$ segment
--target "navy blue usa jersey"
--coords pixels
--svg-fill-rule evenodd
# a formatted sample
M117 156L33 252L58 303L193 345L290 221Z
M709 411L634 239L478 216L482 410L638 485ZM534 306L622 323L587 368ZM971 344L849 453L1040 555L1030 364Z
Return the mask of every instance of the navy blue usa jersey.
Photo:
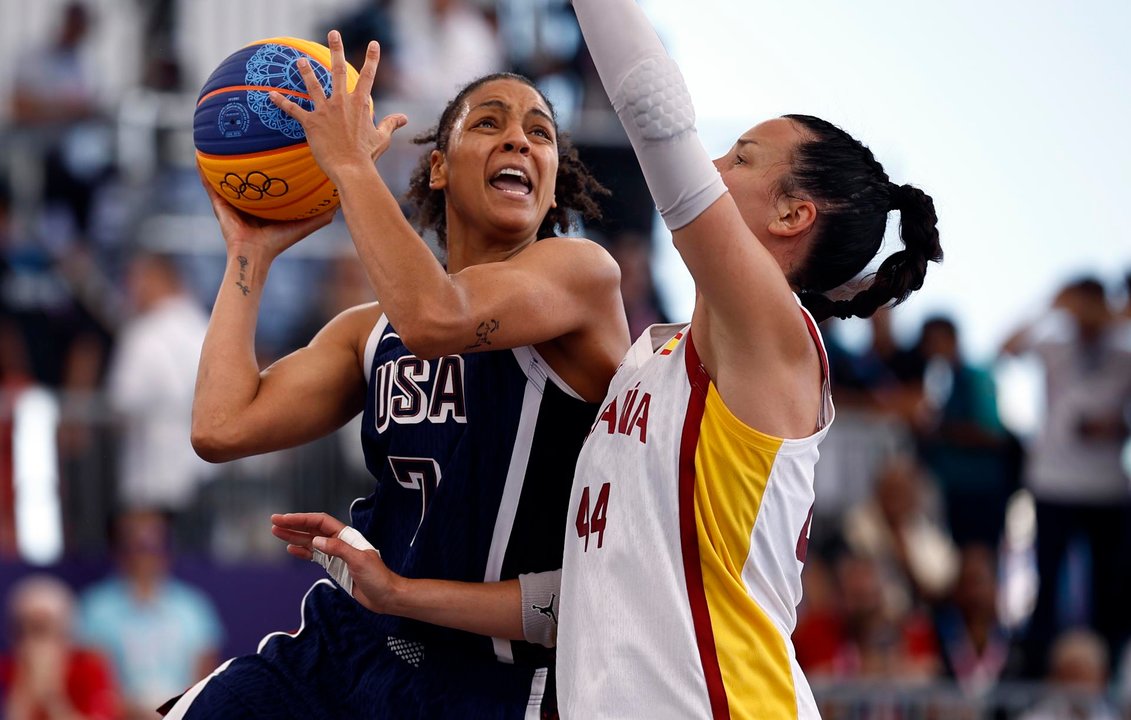
M421 360L410 353L382 315L371 334L364 354L368 389L361 436L367 464L377 483L373 494L352 504L350 523L370 540L393 571L406 576L477 582L513 579L520 574L561 568L569 496L576 459L598 407L582 401L530 347ZM370 612L326 578L317 582L303 599L301 628L295 633L275 633L262 641L256 654L233 659L188 692L166 717L185 720L225 717L325 720L347 717L508 720L556 716L552 652L540 646L491 638Z
M369 383L361 436L367 465L377 482L375 492L351 507L351 523L378 549L390 569L404 576L478 582L512 579L520 574L561 568L567 506L576 459L598 407L579 398L531 347L441 357L426 361L412 355L383 315L372 332L365 351L365 367ZM549 652L539 646L492 639L383 615L378 621L385 635L509 663L546 665Z

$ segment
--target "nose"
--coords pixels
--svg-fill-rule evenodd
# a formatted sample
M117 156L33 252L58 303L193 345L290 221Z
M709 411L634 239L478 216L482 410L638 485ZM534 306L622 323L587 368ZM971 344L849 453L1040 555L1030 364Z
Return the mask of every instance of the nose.
M503 143L502 147L505 152L517 152L522 155L530 154L531 146L521 126L516 125L512 125L508 127L503 139Z
M721 173L723 169L723 164L724 158L720 157L715 159L712 161L717 170Z

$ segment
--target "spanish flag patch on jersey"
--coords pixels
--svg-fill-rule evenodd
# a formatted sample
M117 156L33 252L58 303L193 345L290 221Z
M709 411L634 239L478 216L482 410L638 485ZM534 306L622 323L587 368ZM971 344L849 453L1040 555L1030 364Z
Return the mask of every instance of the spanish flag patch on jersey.
M684 335L683 332L678 332L665 344L659 353L662 356L670 355L678 345Z

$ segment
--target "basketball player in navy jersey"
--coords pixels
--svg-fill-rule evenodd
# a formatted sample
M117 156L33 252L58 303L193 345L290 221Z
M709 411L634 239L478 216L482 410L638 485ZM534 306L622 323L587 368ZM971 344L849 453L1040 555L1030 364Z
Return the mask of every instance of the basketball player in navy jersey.
M527 79L511 75L488 76L467 86L445 110L411 187L424 224L446 241L448 267L441 266L406 219L373 164L405 117L390 115L374 126L367 103L380 54L372 44L355 91L326 98L306 63L299 66L315 102L309 114L276 96L275 103L302 122L315 157L340 193L345 220L380 302L350 309L329 323L308 345L259 372L253 349L255 322L268 268L277 255L330 220L324 217L290 223L259 223L211 194L228 250L228 263L203 349L193 413L193 442L201 456L216 462L297 445L329 433L362 411L362 442L376 491L352 506L350 526L327 516L276 516L276 535L300 538L292 553L322 561L334 579L319 581L305 597L300 631L266 637L256 654L230 660L176 702L167 717L342 718L346 717L521 718L554 713L546 622L523 623L522 606L552 608L563 543L561 532L577 453L629 339L614 260L594 242L547 235L568 225L566 212L595 210L590 194L599 188L558 133L550 104ZM357 589L347 568L313 552L304 524L315 517L331 539L357 548L397 581L398 596L412 602L376 604ZM335 31L329 37L335 88L346 88L341 38ZM514 611L496 622L499 597ZM458 608L439 600L462 597ZM551 616L531 609L534 620Z

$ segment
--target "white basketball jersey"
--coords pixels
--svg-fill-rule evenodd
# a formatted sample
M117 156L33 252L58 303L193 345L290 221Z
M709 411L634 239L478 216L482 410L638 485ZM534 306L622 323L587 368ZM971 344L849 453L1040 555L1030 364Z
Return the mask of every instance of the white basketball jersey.
M577 463L565 547L558 647L559 703L563 718L819 718L813 696L795 658L791 637L802 592L801 577L813 501L813 475L820 442L833 415L824 350L813 320L803 311L826 368L819 431L805 439L787 440L768 436L745 425L729 411L698 359L688 326L653 326L633 345L614 379Z

